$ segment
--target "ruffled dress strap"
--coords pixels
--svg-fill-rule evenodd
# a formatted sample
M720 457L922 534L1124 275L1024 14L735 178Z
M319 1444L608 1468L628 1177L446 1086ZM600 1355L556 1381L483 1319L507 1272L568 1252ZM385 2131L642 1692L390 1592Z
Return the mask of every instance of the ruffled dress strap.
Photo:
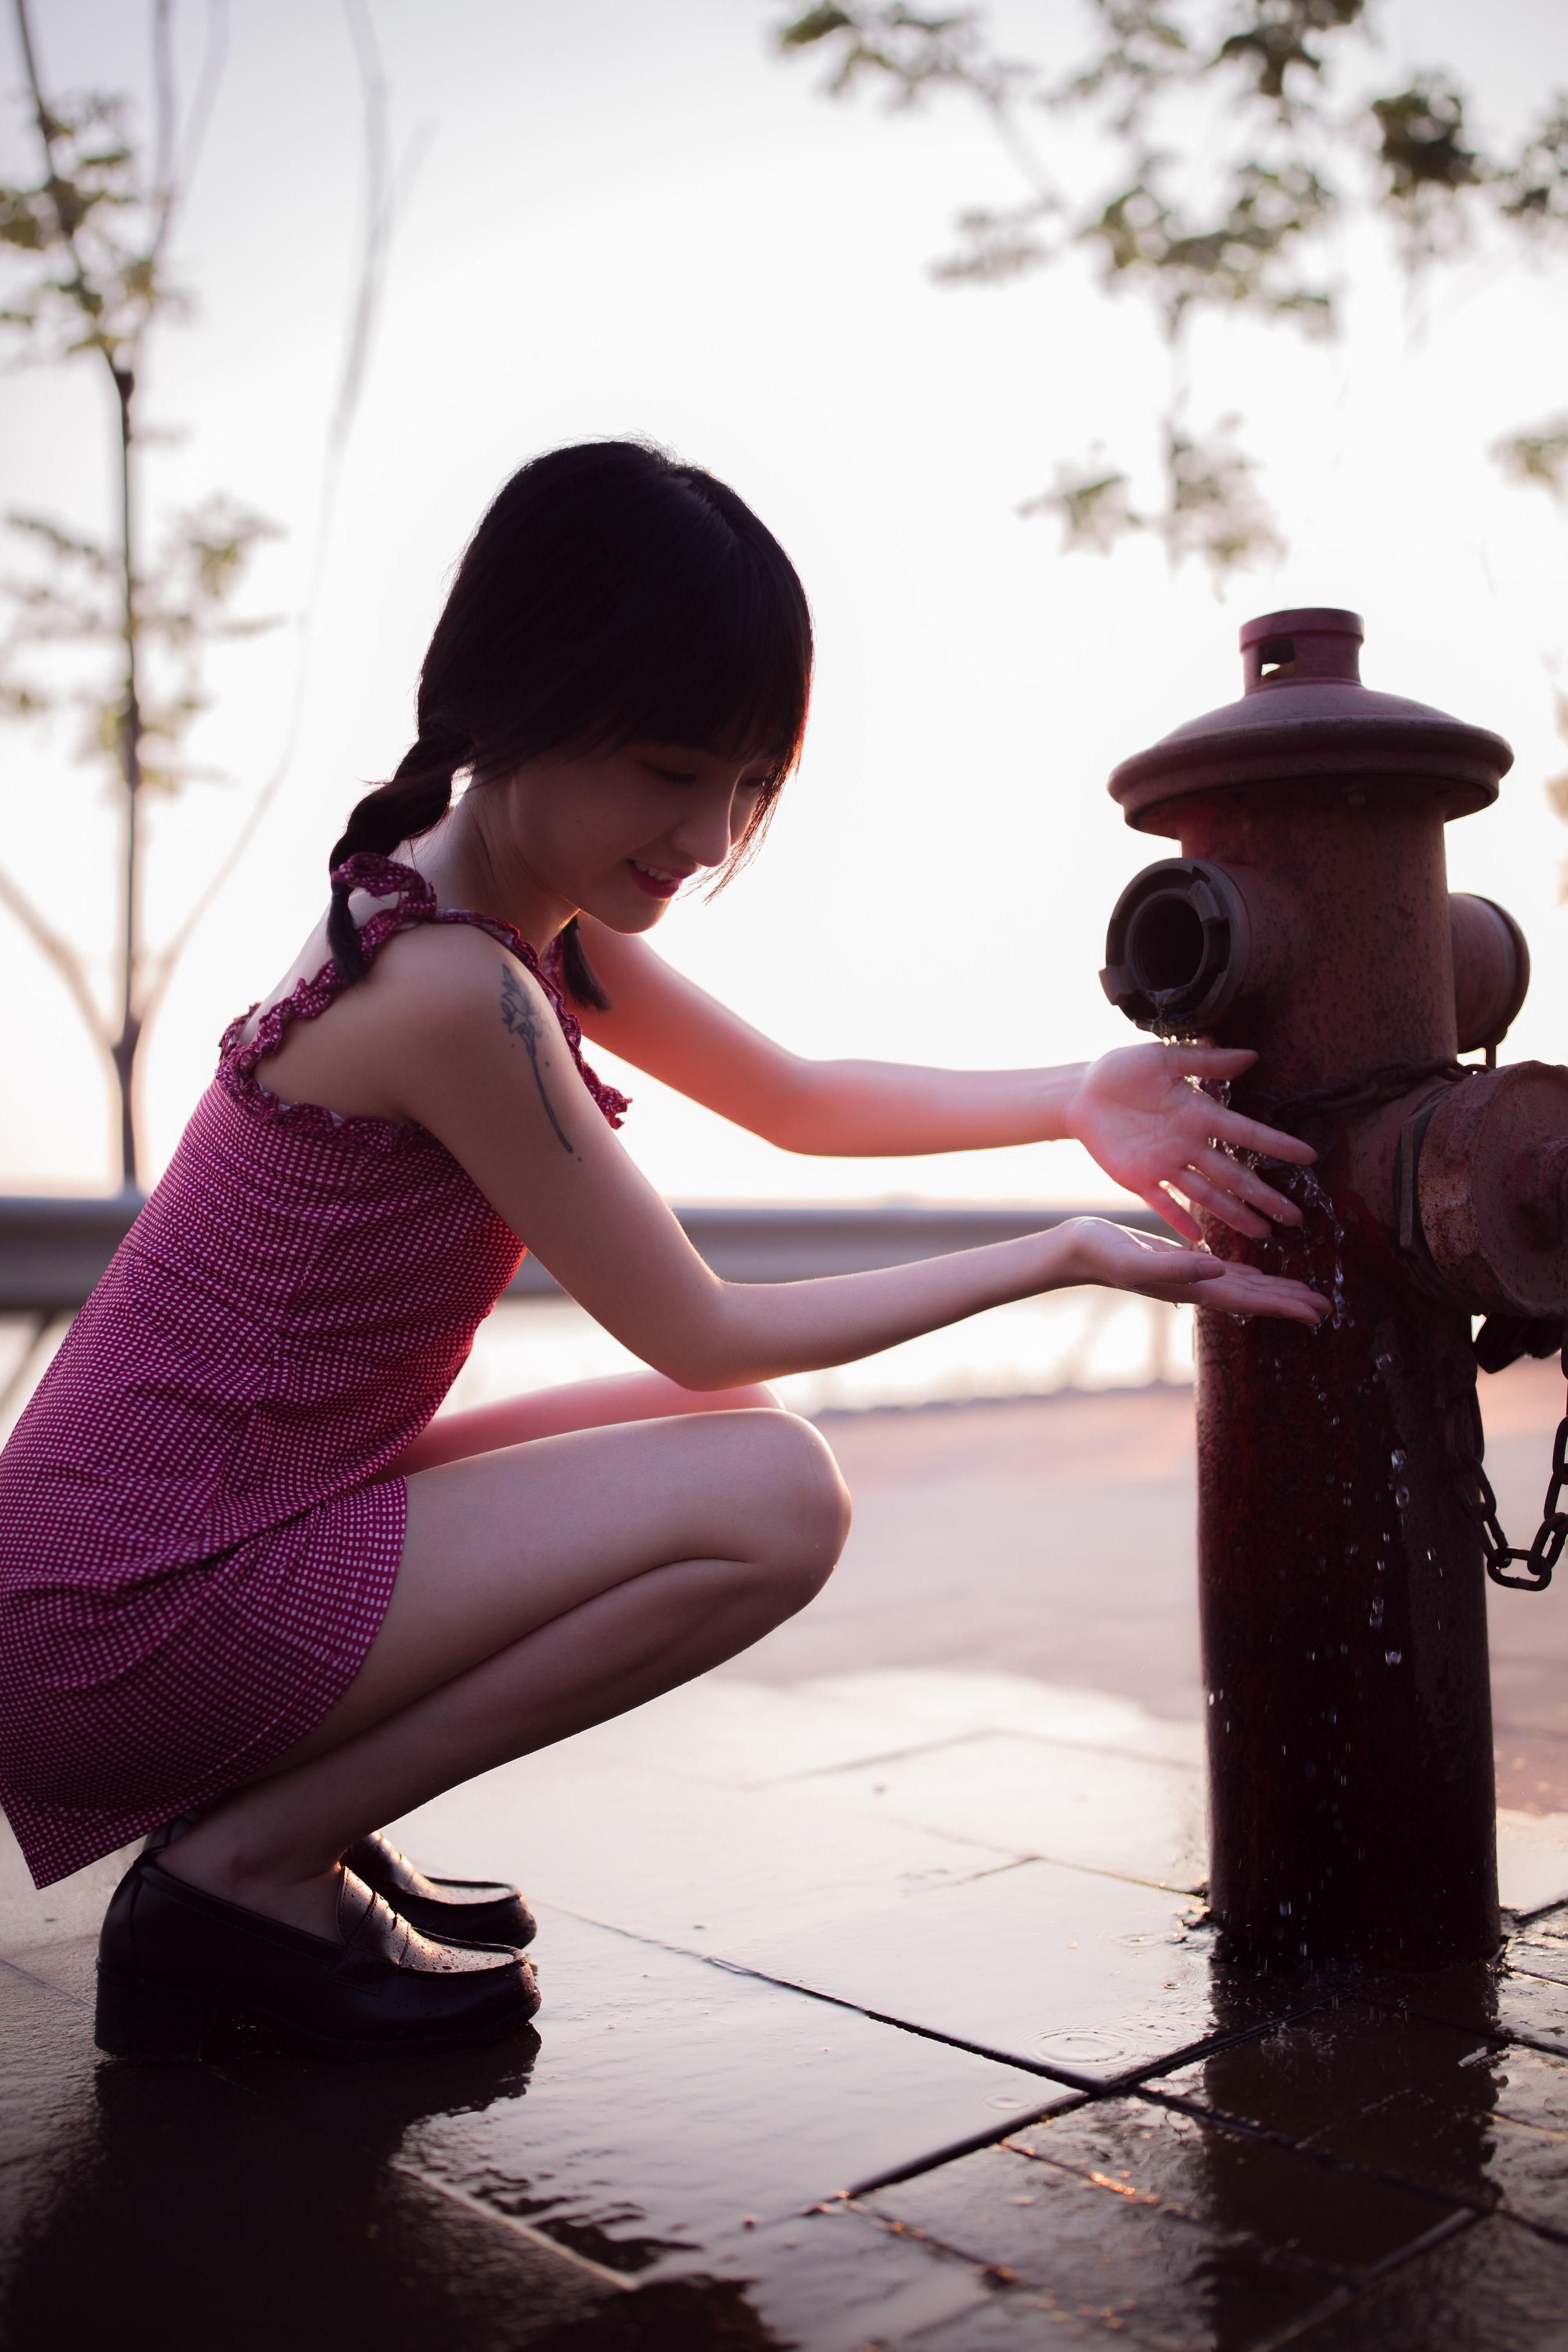
M508 949L535 978L550 1002L580 1076L610 1125L618 1129L630 1099L601 1080L582 1057L582 1025L567 1003L557 940L542 960L512 925L469 910L440 908L430 884L416 870L378 855L360 852L332 872L331 881L395 903L377 909L359 929L359 939L367 964L392 936L426 924L458 924L481 929ZM258 1065L279 1049L285 1031L295 1019L317 1019L349 984L330 961L313 978L301 979L290 993L266 1010L249 1038L245 1034L256 1006L232 1023L221 1040L218 1081L230 1096L260 1115L294 1128L327 1130L338 1138L387 1146L424 1132L411 1124L375 1118L345 1118L314 1104L282 1102L259 1085Z

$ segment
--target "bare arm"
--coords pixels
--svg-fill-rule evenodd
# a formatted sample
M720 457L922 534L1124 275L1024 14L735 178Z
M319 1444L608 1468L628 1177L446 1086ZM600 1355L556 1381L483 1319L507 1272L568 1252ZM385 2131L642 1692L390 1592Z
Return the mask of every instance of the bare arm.
M547 1003L532 980L490 940L471 931L424 935L384 950L373 979L383 983L374 1005L367 990L358 1037L391 1101L438 1137L564 1288L642 1360L690 1389L711 1390L852 1360L992 1306L1064 1285L1100 1282L1175 1300L1202 1295L1233 1312L1272 1312L1315 1324L1325 1304L1305 1287L1082 1219L1046 1234L901 1267L788 1285L725 1284L697 1256L675 1219L621 1149L578 1077Z
M1063 1139L1071 1133L1066 1109L1087 1066L1017 1070L952 1070L865 1060L816 1061L786 1051L673 969L646 943L584 920L583 941L613 1003L609 1013L584 1012L585 1033L637 1067L784 1150L824 1157L910 1156Z
M587 925L584 936L614 1003L610 1012L589 1013L588 1034L640 1068L783 1149L822 1156L902 1156L1075 1138L1086 1146L1104 1171L1190 1239L1200 1238L1191 1210L1200 1206L1253 1238L1267 1234L1269 1223L1300 1223L1300 1210L1252 1164L1258 1157L1306 1166L1317 1156L1305 1143L1231 1110L1200 1089L1200 1083L1237 1079L1257 1057L1248 1051L1149 1044L1111 1052L1092 1064L1019 1070L950 1070L864 1061L816 1062L789 1054L667 965L644 942Z

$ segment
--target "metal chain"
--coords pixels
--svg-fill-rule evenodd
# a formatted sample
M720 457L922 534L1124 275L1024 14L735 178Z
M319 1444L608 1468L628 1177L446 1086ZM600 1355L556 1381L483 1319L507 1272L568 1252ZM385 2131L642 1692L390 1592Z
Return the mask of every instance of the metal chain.
M1463 1450L1458 1441L1452 1407L1444 1415L1445 1444L1459 1502L1479 1533L1488 1575L1495 1583L1510 1589L1539 1592L1547 1589L1568 1540L1568 1513L1557 1508L1564 1486L1568 1484L1568 1414L1559 1423L1554 1440L1551 1476L1544 1501L1542 1523L1530 1548L1510 1546L1498 1518L1496 1497L1479 1454ZM1473 1391L1468 1392L1479 1444L1479 1402ZM1515 1576L1506 1572L1515 1563L1523 1564L1526 1573ZM1564 1370L1568 1373L1568 1348L1564 1349Z
M1452 1406L1445 1412L1445 1444L1459 1502L1479 1534L1488 1576L1501 1587L1530 1591L1545 1591L1568 1542L1568 1513L1558 1508L1568 1476L1568 1412L1558 1424L1541 1526L1528 1549L1510 1545L1499 1519L1496 1496L1478 1451L1471 1453L1459 1444ZM1476 1074L1481 1066L1443 1058L1419 1063L1392 1063L1373 1066L1341 1083L1291 1097L1253 1097L1249 1108L1278 1127L1321 1110L1350 1110L1388 1101L1431 1078L1457 1082ZM1478 1444L1481 1444L1479 1400L1469 1391ZM1486 1067L1495 1067L1495 1049L1489 1049ZM1507 1572L1517 1563L1525 1569L1521 1576ZM1568 1346L1564 1347L1563 1363L1568 1376Z
M1259 1093L1249 1097L1255 1114L1278 1126L1311 1112L1329 1109L1349 1110L1390 1100L1428 1079L1461 1080L1478 1073L1481 1066L1441 1058L1418 1063L1397 1062L1375 1066L1335 1085L1291 1097L1272 1097Z

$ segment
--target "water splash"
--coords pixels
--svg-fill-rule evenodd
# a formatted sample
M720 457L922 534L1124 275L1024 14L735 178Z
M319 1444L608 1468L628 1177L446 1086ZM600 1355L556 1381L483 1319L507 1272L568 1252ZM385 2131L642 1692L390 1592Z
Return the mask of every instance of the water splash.
M1345 1235L1331 1199L1310 1168L1295 1169L1288 1182L1289 1196L1298 1200L1305 1213L1317 1209L1328 1228L1331 1255L1331 1279L1328 1295L1331 1306L1328 1326L1336 1330L1353 1322L1347 1302L1342 1253ZM1316 1258L1319 1243L1309 1235L1310 1214L1301 1230L1311 1255Z
M1170 1009L1175 999L1184 992L1181 987L1164 990L1151 990L1146 992L1152 1009L1152 1017L1147 1023L1139 1024L1146 1027L1163 1043L1195 1044L1197 1040L1191 1031L1181 1026L1178 1018L1171 1014Z

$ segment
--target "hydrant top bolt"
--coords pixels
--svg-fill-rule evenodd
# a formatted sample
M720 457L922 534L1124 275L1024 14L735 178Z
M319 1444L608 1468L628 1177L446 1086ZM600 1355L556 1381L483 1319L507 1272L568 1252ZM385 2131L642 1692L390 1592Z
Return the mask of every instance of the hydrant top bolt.
M1360 685L1359 656L1365 631L1360 614L1330 607L1285 611L1258 617L1244 625L1239 636L1244 660L1245 694L1248 695L1295 680L1334 680Z
M1340 608L1296 608L1258 616L1243 625L1244 693L1239 700L1178 727L1155 745L1120 763L1109 787L1135 828L1184 838L1180 804L1194 793L1312 784L1329 787L1345 805L1359 807L1395 788L1428 795L1446 819L1473 813L1493 803L1513 755L1500 737L1413 700L1368 689L1359 679L1360 615Z

